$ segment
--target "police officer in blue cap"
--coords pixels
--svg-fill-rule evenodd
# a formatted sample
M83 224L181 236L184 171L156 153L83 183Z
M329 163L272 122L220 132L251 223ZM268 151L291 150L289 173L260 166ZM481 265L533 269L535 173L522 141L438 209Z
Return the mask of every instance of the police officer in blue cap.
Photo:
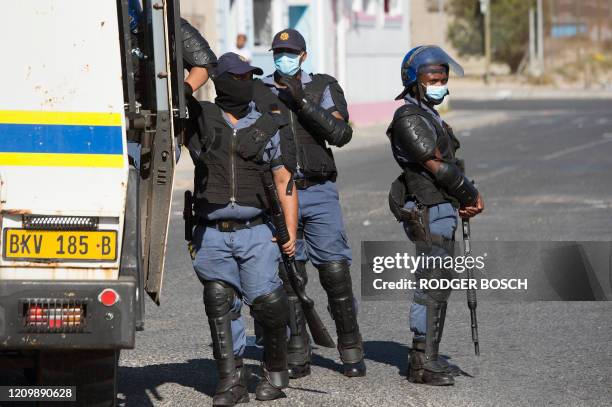
M286 124L278 114L258 111L253 100L254 74L262 74L261 69L249 65L245 59L231 52L219 57L214 79L217 96L214 103L201 102L201 111L197 117L192 118L194 135L189 138L188 147L195 166L195 212L198 225L195 229L193 244L195 251L193 263L197 275L204 285L204 304L211 331L214 353L219 375L219 381L213 400L214 406L229 406L248 401L247 378L242 356L246 345L245 327L240 312L242 302L248 304L257 323L263 328L264 344L263 377L256 390L257 400L271 400L285 396L281 389L288 385L286 329L288 322L288 299L278 274L279 251L266 217L267 201L260 176L262 172L271 171L278 191L291 239L281 249L291 256L295 251L295 239L297 227L297 194L292 192L293 181L290 173L284 166L281 158L279 133Z
M309 74L300 68L307 57L306 42L298 30L286 29L273 36L272 48L276 72L262 80L282 100L281 109L287 118L294 137L296 170L294 176L299 193L299 233L303 235L297 242L297 256L299 272L307 282L305 263L308 259L318 269L321 283L328 296L329 309L335 322L338 339L338 349L344 365L343 372L348 377L364 376L366 372L364 361L362 340L357 321L356 302L353 293L350 273L351 251L348 245L336 184L337 170L330 146L342 147L352 139L352 130L348 123L347 104L342 90L335 78L324 74ZM290 374L293 379L310 374L311 349L300 302L289 284L285 284L289 297L290 338L288 345ZM280 265L281 277L286 281L285 269Z
M435 108L448 94L447 84L450 70L459 75L463 75L463 68L438 46L419 46L408 52L401 64L401 75L404 91L396 98L404 100L405 104L397 110L387 132L392 148L393 155L404 173L393 182L389 196L390 207L397 220L402 222L409 238L416 243L417 253L429 256L453 256L454 235L457 225L457 214L463 218L473 217L484 209L483 199L473 184L464 175L463 162L455 157L459 144L451 129L441 118ZM439 357L439 345L441 340L450 290L416 290L410 312L410 327L414 335L409 360L409 372L408 379L412 382L438 386L454 384L453 371L445 360ZM451 270L442 268L418 268L415 274L418 280L449 278Z

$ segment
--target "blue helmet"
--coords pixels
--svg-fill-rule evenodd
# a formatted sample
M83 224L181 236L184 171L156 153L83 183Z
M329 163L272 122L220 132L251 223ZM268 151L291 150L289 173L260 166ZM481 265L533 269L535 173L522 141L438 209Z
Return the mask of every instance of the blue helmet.
M451 70L456 74L460 76L464 75L463 68L451 57L443 50L439 47L434 45L425 45L423 46L418 46L410 50L405 56L401 65L401 75L402 83L405 89L396 99L400 99L404 97L408 89L413 83L417 81L418 76L424 67L432 65L439 65L446 66L447 70Z
M138 31L140 21L142 18L142 7L139 0L128 0L128 13L130 25L130 30L135 33Z

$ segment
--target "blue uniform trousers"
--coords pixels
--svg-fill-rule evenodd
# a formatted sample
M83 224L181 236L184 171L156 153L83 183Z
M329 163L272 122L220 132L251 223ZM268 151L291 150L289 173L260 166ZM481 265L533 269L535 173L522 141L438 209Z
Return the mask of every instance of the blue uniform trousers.
M352 259L352 254L347 240L337 188L335 182L328 181L298 191L299 203L299 228L303 230L304 238L297 241L296 248L296 260L303 261L310 260L315 267L328 262L346 260L350 263Z
M194 246L197 251L193 264L196 273L201 280L214 280L223 281L233 286L238 295L233 305L232 312L239 314L243 303L250 305L257 297L268 294L283 285L278 275L278 263L280 259L280 251L277 244L271 240L273 236L270 226L264 224L243 229L233 232L221 232L211 227L198 226L195 231L194 238ZM241 356L246 346L246 334L243 316L231 322L233 339L234 355Z

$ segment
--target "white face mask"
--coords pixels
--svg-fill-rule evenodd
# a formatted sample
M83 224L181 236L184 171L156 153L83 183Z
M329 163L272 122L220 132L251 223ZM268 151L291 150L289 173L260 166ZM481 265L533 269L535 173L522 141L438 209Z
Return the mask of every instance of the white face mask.
M426 90L426 94L429 99L436 104L441 103L444 98L448 93L448 85L427 85Z

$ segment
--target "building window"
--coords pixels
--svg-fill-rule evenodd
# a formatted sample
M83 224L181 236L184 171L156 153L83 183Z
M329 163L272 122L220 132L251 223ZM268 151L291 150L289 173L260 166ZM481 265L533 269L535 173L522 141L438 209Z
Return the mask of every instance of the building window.
M356 13L363 15L376 15L377 7L378 0L357 0L352 2L352 10Z
M427 11L430 12L441 12L445 11L446 4L446 0L427 0L426 3Z
M385 16L396 16L401 15L402 10L401 9L401 1L399 0L384 0L384 12Z
M254 39L254 44L256 47L263 46L268 46L272 41L273 32L272 31L272 0L253 0Z

